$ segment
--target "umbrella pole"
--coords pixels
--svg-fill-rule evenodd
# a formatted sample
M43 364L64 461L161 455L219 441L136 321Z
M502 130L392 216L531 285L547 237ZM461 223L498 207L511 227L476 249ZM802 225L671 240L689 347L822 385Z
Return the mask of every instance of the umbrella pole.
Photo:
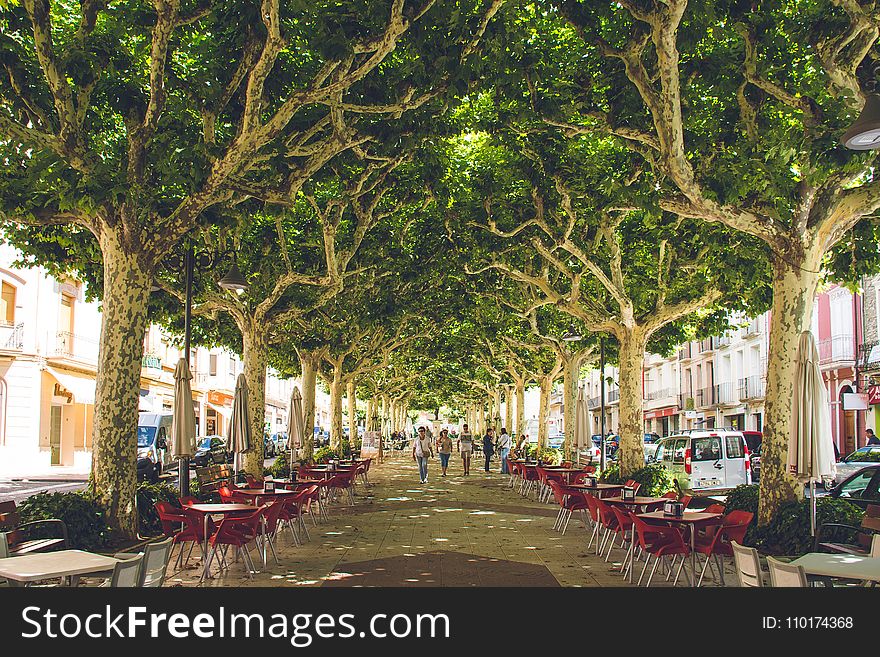
M816 524L817 508L815 492L815 483L812 478L810 481L811 515L811 536L815 537L816 533Z

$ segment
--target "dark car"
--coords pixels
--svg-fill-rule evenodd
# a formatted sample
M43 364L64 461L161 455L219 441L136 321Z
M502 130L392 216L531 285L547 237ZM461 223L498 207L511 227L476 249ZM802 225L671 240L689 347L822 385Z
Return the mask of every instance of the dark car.
M864 509L873 504L880 504L880 465L870 465L852 474L831 489L829 495L833 497L844 499Z
M218 464L228 463L232 461L232 456L227 447L225 439L221 436L217 435L205 436L200 443L192 460L193 464L198 467L204 467L213 463Z
M264 456L268 458L273 458L276 454L276 448L275 443L269 435L270 434L264 434Z
M655 443L657 442L662 438L656 433L644 433L643 438L643 443Z
M762 442L762 432L750 430L741 431L749 450L750 456L750 463L752 475L752 482L759 482Z
M143 457L137 458L137 477L138 481L146 481L150 483L158 483L159 479L159 471L154 463L149 458Z

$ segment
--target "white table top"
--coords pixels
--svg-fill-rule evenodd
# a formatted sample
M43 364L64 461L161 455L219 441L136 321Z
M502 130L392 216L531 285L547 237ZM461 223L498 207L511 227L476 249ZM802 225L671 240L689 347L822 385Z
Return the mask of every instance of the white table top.
M791 562L796 565L802 566L807 574L862 580L880 581L880 558L843 554L809 553Z
M79 550L63 550L52 552L31 554L0 559L0 577L21 582L28 582L112 570L119 560L111 557Z

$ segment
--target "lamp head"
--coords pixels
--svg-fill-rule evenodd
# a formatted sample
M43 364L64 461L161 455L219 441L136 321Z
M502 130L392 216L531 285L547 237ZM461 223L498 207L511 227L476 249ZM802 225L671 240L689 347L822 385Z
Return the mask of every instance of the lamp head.
M248 284L239 270L235 261L228 272L218 283L221 288L234 291L239 294L247 290Z
M841 139L841 143L849 149L862 151L880 148L880 96L875 91L867 95L865 104L859 117L844 134Z

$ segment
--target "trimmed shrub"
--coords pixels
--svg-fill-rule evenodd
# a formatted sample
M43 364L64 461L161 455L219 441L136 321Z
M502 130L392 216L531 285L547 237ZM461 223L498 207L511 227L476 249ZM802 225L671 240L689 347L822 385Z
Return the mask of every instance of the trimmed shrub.
M651 497L658 497L669 491L676 491L674 479L671 473L660 464L650 464L636 471L628 478L621 477L619 463L614 463L605 469L599 477L602 482L613 484L623 484L627 479L632 479L640 484L639 495Z
M153 484L144 482L138 485L136 496L139 525L138 534L143 537L162 535L162 528L158 513L155 508L155 503L159 501L167 502L179 508L178 489L171 485L166 483Z
M339 453L334 449L328 446L320 448L313 453L313 458L316 463L326 463L333 459L340 459Z
M759 496L759 484L742 484L733 489L727 496L725 503L725 513L737 510L746 511L753 514L753 519L744 538L744 545L751 547L757 547L760 542L757 523Z
M59 518L67 524L69 544L67 548L95 551L105 547L110 540L110 530L104 509L87 491L73 492L38 493L24 500L17 508L21 515L22 523L38 520ZM57 535L58 528L49 527L43 528L37 527L30 531L29 535L35 537L48 537Z
M265 469L264 474L276 478L287 479L290 475L290 466L289 453L278 456L270 467Z
M532 458L549 464L556 465L560 463L562 459L561 452L555 449L545 447L544 449L538 450L537 445L528 444L526 451L527 455Z

